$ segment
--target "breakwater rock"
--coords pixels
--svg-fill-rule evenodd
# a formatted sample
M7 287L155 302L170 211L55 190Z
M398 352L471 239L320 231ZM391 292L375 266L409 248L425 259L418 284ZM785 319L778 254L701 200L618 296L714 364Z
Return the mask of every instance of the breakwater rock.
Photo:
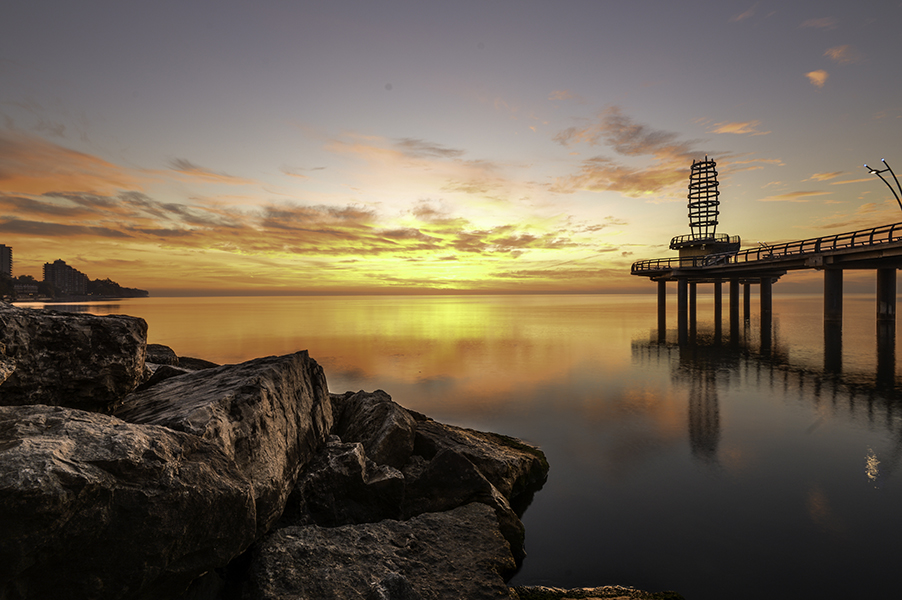
M322 368L304 352L223 366L178 356L168 347L146 344L146 323L133 317L79 315L23 309L0 303L0 542L0 600L55 598L207 600L301 598L409 600L439 598L517 598L506 582L524 555L521 510L547 477L548 465L540 449L512 438L448 426L401 407L382 391L330 394Z

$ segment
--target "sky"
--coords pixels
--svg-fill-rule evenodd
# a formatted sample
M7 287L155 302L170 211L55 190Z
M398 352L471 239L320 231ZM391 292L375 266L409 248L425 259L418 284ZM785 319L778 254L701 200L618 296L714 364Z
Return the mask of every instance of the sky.
M0 243L13 247L14 274L41 277L42 264L61 259L94 279L107 278L160 295L238 293L607 292L653 290L651 282L628 275L632 261L672 255L670 238L688 233L687 186L692 160L716 160L721 203L718 232L741 236L744 247L824 235L902 221L902 211L888 188L862 166L885 160L902 175L902 0L865 4L833 1L595 1L303 2L282 0L145 2L6 0L0 25Z

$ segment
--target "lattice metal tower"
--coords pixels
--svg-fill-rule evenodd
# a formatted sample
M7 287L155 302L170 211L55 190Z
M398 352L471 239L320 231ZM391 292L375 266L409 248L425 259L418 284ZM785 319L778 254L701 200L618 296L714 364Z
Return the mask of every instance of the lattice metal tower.
M688 213L691 234L674 237L671 241L670 248L680 250L680 256L694 256L737 251L741 245L739 237L715 233L718 222L720 200L717 177L716 162L706 157L701 161L693 161L690 172Z
M693 240L698 241L714 240L719 212L718 208L720 203L717 177L716 164L715 160L709 160L706 156L704 161L693 161L691 168L688 199L688 213Z

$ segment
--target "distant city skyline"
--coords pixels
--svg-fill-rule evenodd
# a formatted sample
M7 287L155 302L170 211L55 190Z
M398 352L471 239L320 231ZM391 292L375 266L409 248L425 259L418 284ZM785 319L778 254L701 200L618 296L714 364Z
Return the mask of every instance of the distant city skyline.
M885 159L902 172L902 83L900 79L902 1L870 8L845 2L588 2L462 2L440 5L402 2L248 3L13 2L0 27L0 241L16 249L16 272L39 278L44 256L63 256L84 269L159 294L218 293L567 292L653 291L647 282L628 275L632 261L670 255L670 237L689 233L686 202L690 165L707 155L718 163L721 200L719 231L740 236L745 246L813 237L901 221L902 212L888 188L862 166ZM803 290L821 285L818 273L786 276L776 289ZM870 285L871 273L854 273L848 285Z

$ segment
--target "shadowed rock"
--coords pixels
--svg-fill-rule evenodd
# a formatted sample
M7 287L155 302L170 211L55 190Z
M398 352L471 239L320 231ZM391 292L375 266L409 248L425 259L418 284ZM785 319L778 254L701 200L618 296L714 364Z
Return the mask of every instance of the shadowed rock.
M348 392L342 395L333 394L331 398L335 409L335 422L334 433L344 441L362 443L367 456L378 464L401 468L409 458L414 448L416 422L409 412L391 400L390 396L381 389L371 393L361 391L356 393Z
M20 308L0 302L0 405L40 404L65 406L98 412L111 412L125 395L134 390L143 377L144 371L147 325L143 319L125 316L99 316Z
M349 524L374 522L386 519L400 519L404 489L404 478L400 471L385 465L377 465L366 457L361 443L342 443L335 438L317 456L307 468L289 497L281 523L288 525L303 525L314 524L328 527Z
M227 365L174 377L128 397L116 415L127 422L160 425L199 436L220 448L252 482L256 504L258 534L265 532L279 517L300 470L307 464L324 441L332 425L332 415L325 377L320 366L304 351L285 356L260 358L236 365Z
M255 550L255 560L245 598L252 600L303 598L322 600L343 600L351 598L383 598L390 581L406 595L399 598L416 598L411 591L424 600L466 599L471 600L510 600L515 597L503 581L516 567L506 542L500 534L494 512L485 505L475 503L447 512L425 514L407 521L386 520L377 523L329 528L315 526L282 528L271 533ZM409 584L409 592L400 577Z
M0 407L0 598L113 599L149 599L173 597L186 588L191 580L216 566L224 566L253 542L256 523L252 489L248 481L216 446L197 437L150 425L132 425L110 416L59 407Z

